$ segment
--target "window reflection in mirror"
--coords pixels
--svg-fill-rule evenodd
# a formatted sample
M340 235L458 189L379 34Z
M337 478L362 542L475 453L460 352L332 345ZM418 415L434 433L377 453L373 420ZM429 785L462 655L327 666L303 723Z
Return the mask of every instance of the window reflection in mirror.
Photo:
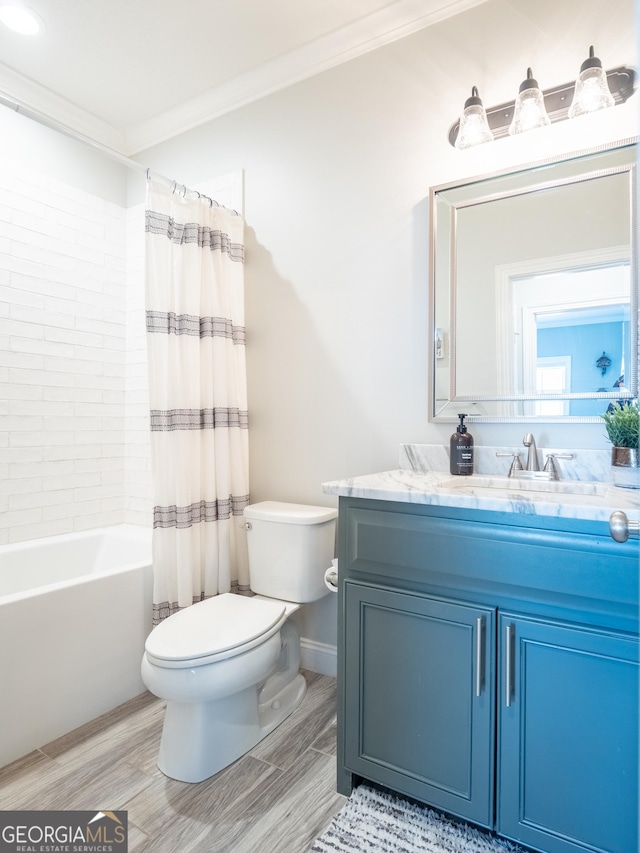
M628 262L612 266L606 265L557 273L526 276L512 282L515 333L513 361L522 353L521 371L513 376L512 388L517 393L531 394L622 393L625 389L624 383L625 365L630 363L630 268ZM562 400L537 400L530 406L533 415L553 415L598 416L605 407L602 400L566 399Z

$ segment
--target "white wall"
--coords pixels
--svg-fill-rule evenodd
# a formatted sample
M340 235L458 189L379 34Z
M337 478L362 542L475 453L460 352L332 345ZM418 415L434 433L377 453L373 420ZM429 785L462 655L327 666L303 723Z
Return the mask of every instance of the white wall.
M512 99L530 64L544 89L573 79L592 42L606 67L637 63L633 0L603 4L598 0L542 0L534 5L494 0L265 98L141 154L139 160L162 173L192 185L213 175L244 169L247 231L246 295L252 497L330 504L320 489L323 481L396 467L399 442L446 442L453 427L427 422L428 187L636 134L638 94L631 101L602 116L559 124L523 138L502 140L484 149L459 152L447 145L447 131L475 84L488 107ZM605 445L598 425L543 426L536 429L540 445L598 447ZM321 642L335 643L335 602L331 598L304 610L302 633ZM513 425L474 426L477 443L517 443L523 428Z
M145 394L144 327L138 307L142 298L141 255L131 252L133 263L127 266L127 171L86 148L3 108L0 112L0 402L3 414L0 447L0 544L124 522L148 523L148 418ZM139 210L136 233L144 233Z

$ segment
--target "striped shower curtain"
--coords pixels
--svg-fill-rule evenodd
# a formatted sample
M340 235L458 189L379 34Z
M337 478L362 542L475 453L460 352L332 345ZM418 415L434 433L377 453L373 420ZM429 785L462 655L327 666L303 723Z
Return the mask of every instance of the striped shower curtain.
M183 607L236 587L248 589L246 542L242 513L249 500L244 308L244 219L191 193L175 193L168 187L149 180L147 191L145 275L153 488L154 625Z

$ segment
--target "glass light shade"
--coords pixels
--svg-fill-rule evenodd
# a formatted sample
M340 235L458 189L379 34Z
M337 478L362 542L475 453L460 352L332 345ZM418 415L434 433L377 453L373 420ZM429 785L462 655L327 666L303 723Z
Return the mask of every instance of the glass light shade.
M466 100L462 116L461 116L458 134L455 143L456 149L464 149L488 142L493 141L494 138L488 124L486 112L479 97L477 88L473 87L471 97Z
M591 45L589 58L583 62L575 87L574 97L568 113L569 118L574 118L585 114L614 106L615 100L609 89L606 74L599 59L594 56L594 49Z
M508 132L513 135L528 131L536 128L550 125L550 119L546 111L543 94L539 88L537 82L533 77L530 67L527 71L527 78L520 86L519 93L515 103L514 112Z

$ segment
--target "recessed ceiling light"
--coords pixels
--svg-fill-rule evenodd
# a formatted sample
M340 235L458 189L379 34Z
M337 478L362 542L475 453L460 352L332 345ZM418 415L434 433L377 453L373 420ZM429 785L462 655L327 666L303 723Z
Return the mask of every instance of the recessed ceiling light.
M12 30L23 35L35 35L44 30L44 25L40 17L28 7L16 4L4 4L0 6L0 22Z

